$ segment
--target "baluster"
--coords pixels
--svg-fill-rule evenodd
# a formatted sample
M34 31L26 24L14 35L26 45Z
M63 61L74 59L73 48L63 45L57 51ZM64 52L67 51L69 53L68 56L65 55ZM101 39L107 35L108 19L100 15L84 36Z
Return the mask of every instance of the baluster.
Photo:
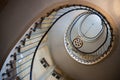
M47 18L51 13L50 11L48 14L47 12Z
M13 57L14 60L16 60L16 53L15 53L9 57Z
M18 53L19 52L21 51L21 46L19 45L20 46L16 47Z
M7 77L10 77L10 74L8 69L6 69L6 73L3 73L2 76L3 78L6 74Z
M37 23L36 21L35 26L32 30L35 32L37 28L39 23Z
M22 45L24 46L26 41L26 38L23 38L25 39L21 40Z
M36 21L35 26L33 29L34 33L35 32L38 24Z
M7 68L6 73L9 78L11 76L9 70Z
M11 66L9 67L13 68L13 61L11 59L10 62L5 65L7 66Z
M32 32L31 30L27 35L26 33L26 37L29 39L30 39Z

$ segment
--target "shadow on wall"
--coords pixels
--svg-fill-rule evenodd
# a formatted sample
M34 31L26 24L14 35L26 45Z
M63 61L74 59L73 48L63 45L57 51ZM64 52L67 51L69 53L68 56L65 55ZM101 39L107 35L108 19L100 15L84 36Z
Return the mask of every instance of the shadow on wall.
M116 23L117 23L119 28L120 24L120 0L111 0L106 4L108 5L108 9L114 17L116 19Z
M1 12L8 2L8 0L0 0L0 12Z
M107 8L111 11L112 10L114 11L110 12L118 18L120 18L120 0L111 0L110 2L109 0L108 6L109 4L109 8Z
M116 24L117 22L118 27L120 27L120 0L110 0L108 4L107 2L108 8L108 9L115 18L116 20ZM120 28L118 28L119 30L120 32Z

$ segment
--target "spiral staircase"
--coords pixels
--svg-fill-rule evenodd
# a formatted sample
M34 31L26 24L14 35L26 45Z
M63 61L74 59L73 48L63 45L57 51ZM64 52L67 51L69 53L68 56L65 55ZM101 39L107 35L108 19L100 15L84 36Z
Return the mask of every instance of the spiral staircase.
M115 44L115 32L113 28L107 19L103 14L91 7L86 6L82 5L75 4L73 5L69 5L61 6L58 8L52 10L45 16L41 17L35 21L34 22L24 34L16 44L10 52L3 65L0 74L0 79L3 80L85 80L88 78L82 78L82 74L84 74L88 75L87 73L83 72L86 68L86 70L96 65L101 63L104 59L105 58L112 53L114 48L113 48ZM83 71L78 69L85 67ZM76 65L80 65L74 69ZM95 75L99 76L99 73ZM92 73L94 74L93 77L96 73ZM68 65L73 64L70 66ZM73 73L70 72L73 71ZM63 57L64 59L61 58ZM78 72L79 74L76 73ZM92 79L91 77L90 80Z

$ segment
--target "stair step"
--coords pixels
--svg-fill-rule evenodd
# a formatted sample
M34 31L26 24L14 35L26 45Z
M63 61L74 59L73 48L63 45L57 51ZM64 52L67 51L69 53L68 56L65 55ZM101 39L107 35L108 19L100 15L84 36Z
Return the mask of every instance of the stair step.
M17 56L21 54L31 53L34 52L37 46L33 46L35 47L32 47L22 52L16 54Z
M20 64L17 64L16 68L18 68L22 66L23 65L24 65L29 62L33 62L32 61L33 58L27 58L27 60L26 58L24 62L23 60Z
M23 48L36 44L40 41L41 38L38 38L28 41L25 42L25 45L21 45L21 48Z
M17 55L18 59L17 58L16 63L19 62L19 64L22 60L22 62L27 59L28 60L32 58L34 53L34 52L26 54L22 54L18 56Z
M41 37L39 38L40 37L33 39L25 42L25 43L24 47L38 42L40 41Z
M16 76L19 76L20 78L20 80L21 80L22 77L23 79L24 75L27 75L25 74L30 73L30 69L31 65L27 65L29 66L22 67L19 72L18 70ZM28 78L28 80L29 80L29 79Z
M15 79L20 80L16 78L18 77L16 76L21 76L22 74L25 75L25 73L30 73L30 69L31 65L28 66L24 68L19 72L18 73L14 72L15 73L10 73L10 76L2 79L5 80L17 80ZM19 79L21 80L21 78Z
M42 29L38 28L38 30L37 28L35 32L32 32L33 35L37 33L42 33L48 30L48 28L44 28Z
M25 79L23 80L29 80L30 72L29 72L25 74L24 75L21 79L21 80Z
M39 42L35 42L37 43L27 45L22 47L21 46L20 52L23 52L32 48L37 46Z
M39 34L31 35L30 38L31 39L42 36L45 34L43 33ZM26 40L28 40L27 38Z
M26 37L26 42L29 41L39 38L43 37L41 36L43 35L39 35L39 36L28 39Z

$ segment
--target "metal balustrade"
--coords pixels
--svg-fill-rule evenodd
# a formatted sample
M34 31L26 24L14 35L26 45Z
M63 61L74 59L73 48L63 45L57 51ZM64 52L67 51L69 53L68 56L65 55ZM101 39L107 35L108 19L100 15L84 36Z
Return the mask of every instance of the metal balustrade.
M18 42L15 46L15 47L9 55L8 58L9 58L4 65L1 71L1 75L3 80L16 80L14 79L22 80L26 77L29 77L30 73L30 69L32 60L33 59L33 55L38 44L43 35L47 30L48 28L39 29L41 28L38 26L38 22L36 22L34 28L33 26L29 28L27 32L23 35L22 39L18 41ZM24 76L20 75L23 74L24 74ZM5 68L5 66L6 67L6 71ZM5 65L6 63L6 66ZM23 67L24 66L26 67Z

